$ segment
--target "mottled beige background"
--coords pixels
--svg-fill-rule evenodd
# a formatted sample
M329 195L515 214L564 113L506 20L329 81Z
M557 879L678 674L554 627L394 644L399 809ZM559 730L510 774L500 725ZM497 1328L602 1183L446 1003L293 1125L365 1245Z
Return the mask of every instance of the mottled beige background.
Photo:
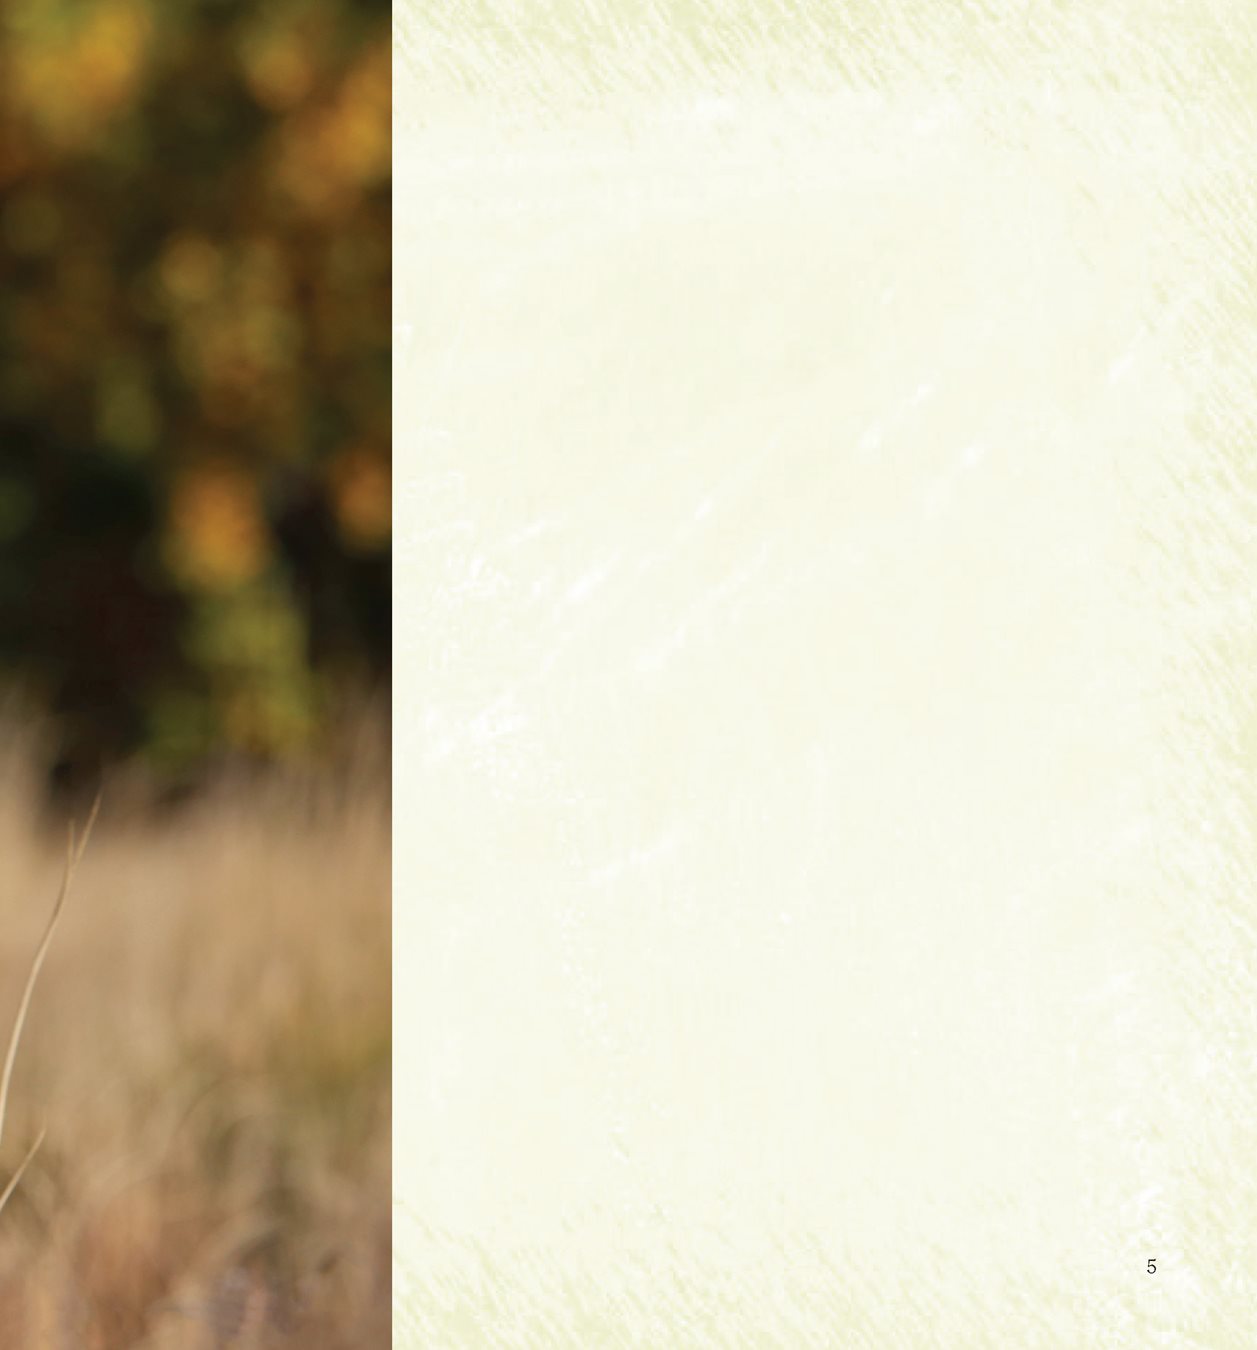
M399 5L396 101L396 1345L407 1347L1247 1347L1257 1343L1257 896L1254 885L1257 514L1257 35L1246 3L870 3L832 7L633 0L617 4Z

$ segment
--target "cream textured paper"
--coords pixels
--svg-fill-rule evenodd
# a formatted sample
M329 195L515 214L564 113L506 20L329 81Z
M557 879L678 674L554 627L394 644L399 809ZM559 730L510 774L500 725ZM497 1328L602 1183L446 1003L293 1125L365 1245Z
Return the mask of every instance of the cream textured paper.
M1257 453L1257 15L1242 3L971 4L913 0L840 6L528 3L397 9L396 260L396 1344L417 1350L516 1347L1247 1347L1257 1343L1257 896L1254 892Z

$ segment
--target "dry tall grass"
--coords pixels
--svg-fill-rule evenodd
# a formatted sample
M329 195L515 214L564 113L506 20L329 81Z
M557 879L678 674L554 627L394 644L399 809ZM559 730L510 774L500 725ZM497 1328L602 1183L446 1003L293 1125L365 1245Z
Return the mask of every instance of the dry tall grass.
M333 1350L387 1345L390 1310L390 823L386 761L326 781L221 783L198 804L159 824L127 813L108 797L35 992L13 1078L0 1157L0 1179L12 1174L45 1124L48 1136L0 1217L0 1346L60 1350L163 1350L288 1345ZM41 822L30 758L10 735L0 765L0 1027L8 1031L64 865L64 839Z

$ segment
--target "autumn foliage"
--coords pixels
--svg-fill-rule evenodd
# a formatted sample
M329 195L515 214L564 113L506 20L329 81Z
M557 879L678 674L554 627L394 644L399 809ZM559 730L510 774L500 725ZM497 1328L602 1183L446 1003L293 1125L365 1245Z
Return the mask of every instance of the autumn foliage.
M233 0L13 1L0 23L0 670L30 699L54 712L63 761L91 765L142 751L151 762L177 768L221 746L266 756L318 744L346 687L386 676L389 656L390 440L390 44L387 6L335 0L246 4Z

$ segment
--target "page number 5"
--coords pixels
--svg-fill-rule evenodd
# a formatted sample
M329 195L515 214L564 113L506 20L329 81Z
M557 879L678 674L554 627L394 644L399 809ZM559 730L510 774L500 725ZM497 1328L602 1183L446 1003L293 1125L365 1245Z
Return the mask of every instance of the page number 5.
M1156 1274L1156 1258L1152 1258L1147 1261L1147 1274Z

